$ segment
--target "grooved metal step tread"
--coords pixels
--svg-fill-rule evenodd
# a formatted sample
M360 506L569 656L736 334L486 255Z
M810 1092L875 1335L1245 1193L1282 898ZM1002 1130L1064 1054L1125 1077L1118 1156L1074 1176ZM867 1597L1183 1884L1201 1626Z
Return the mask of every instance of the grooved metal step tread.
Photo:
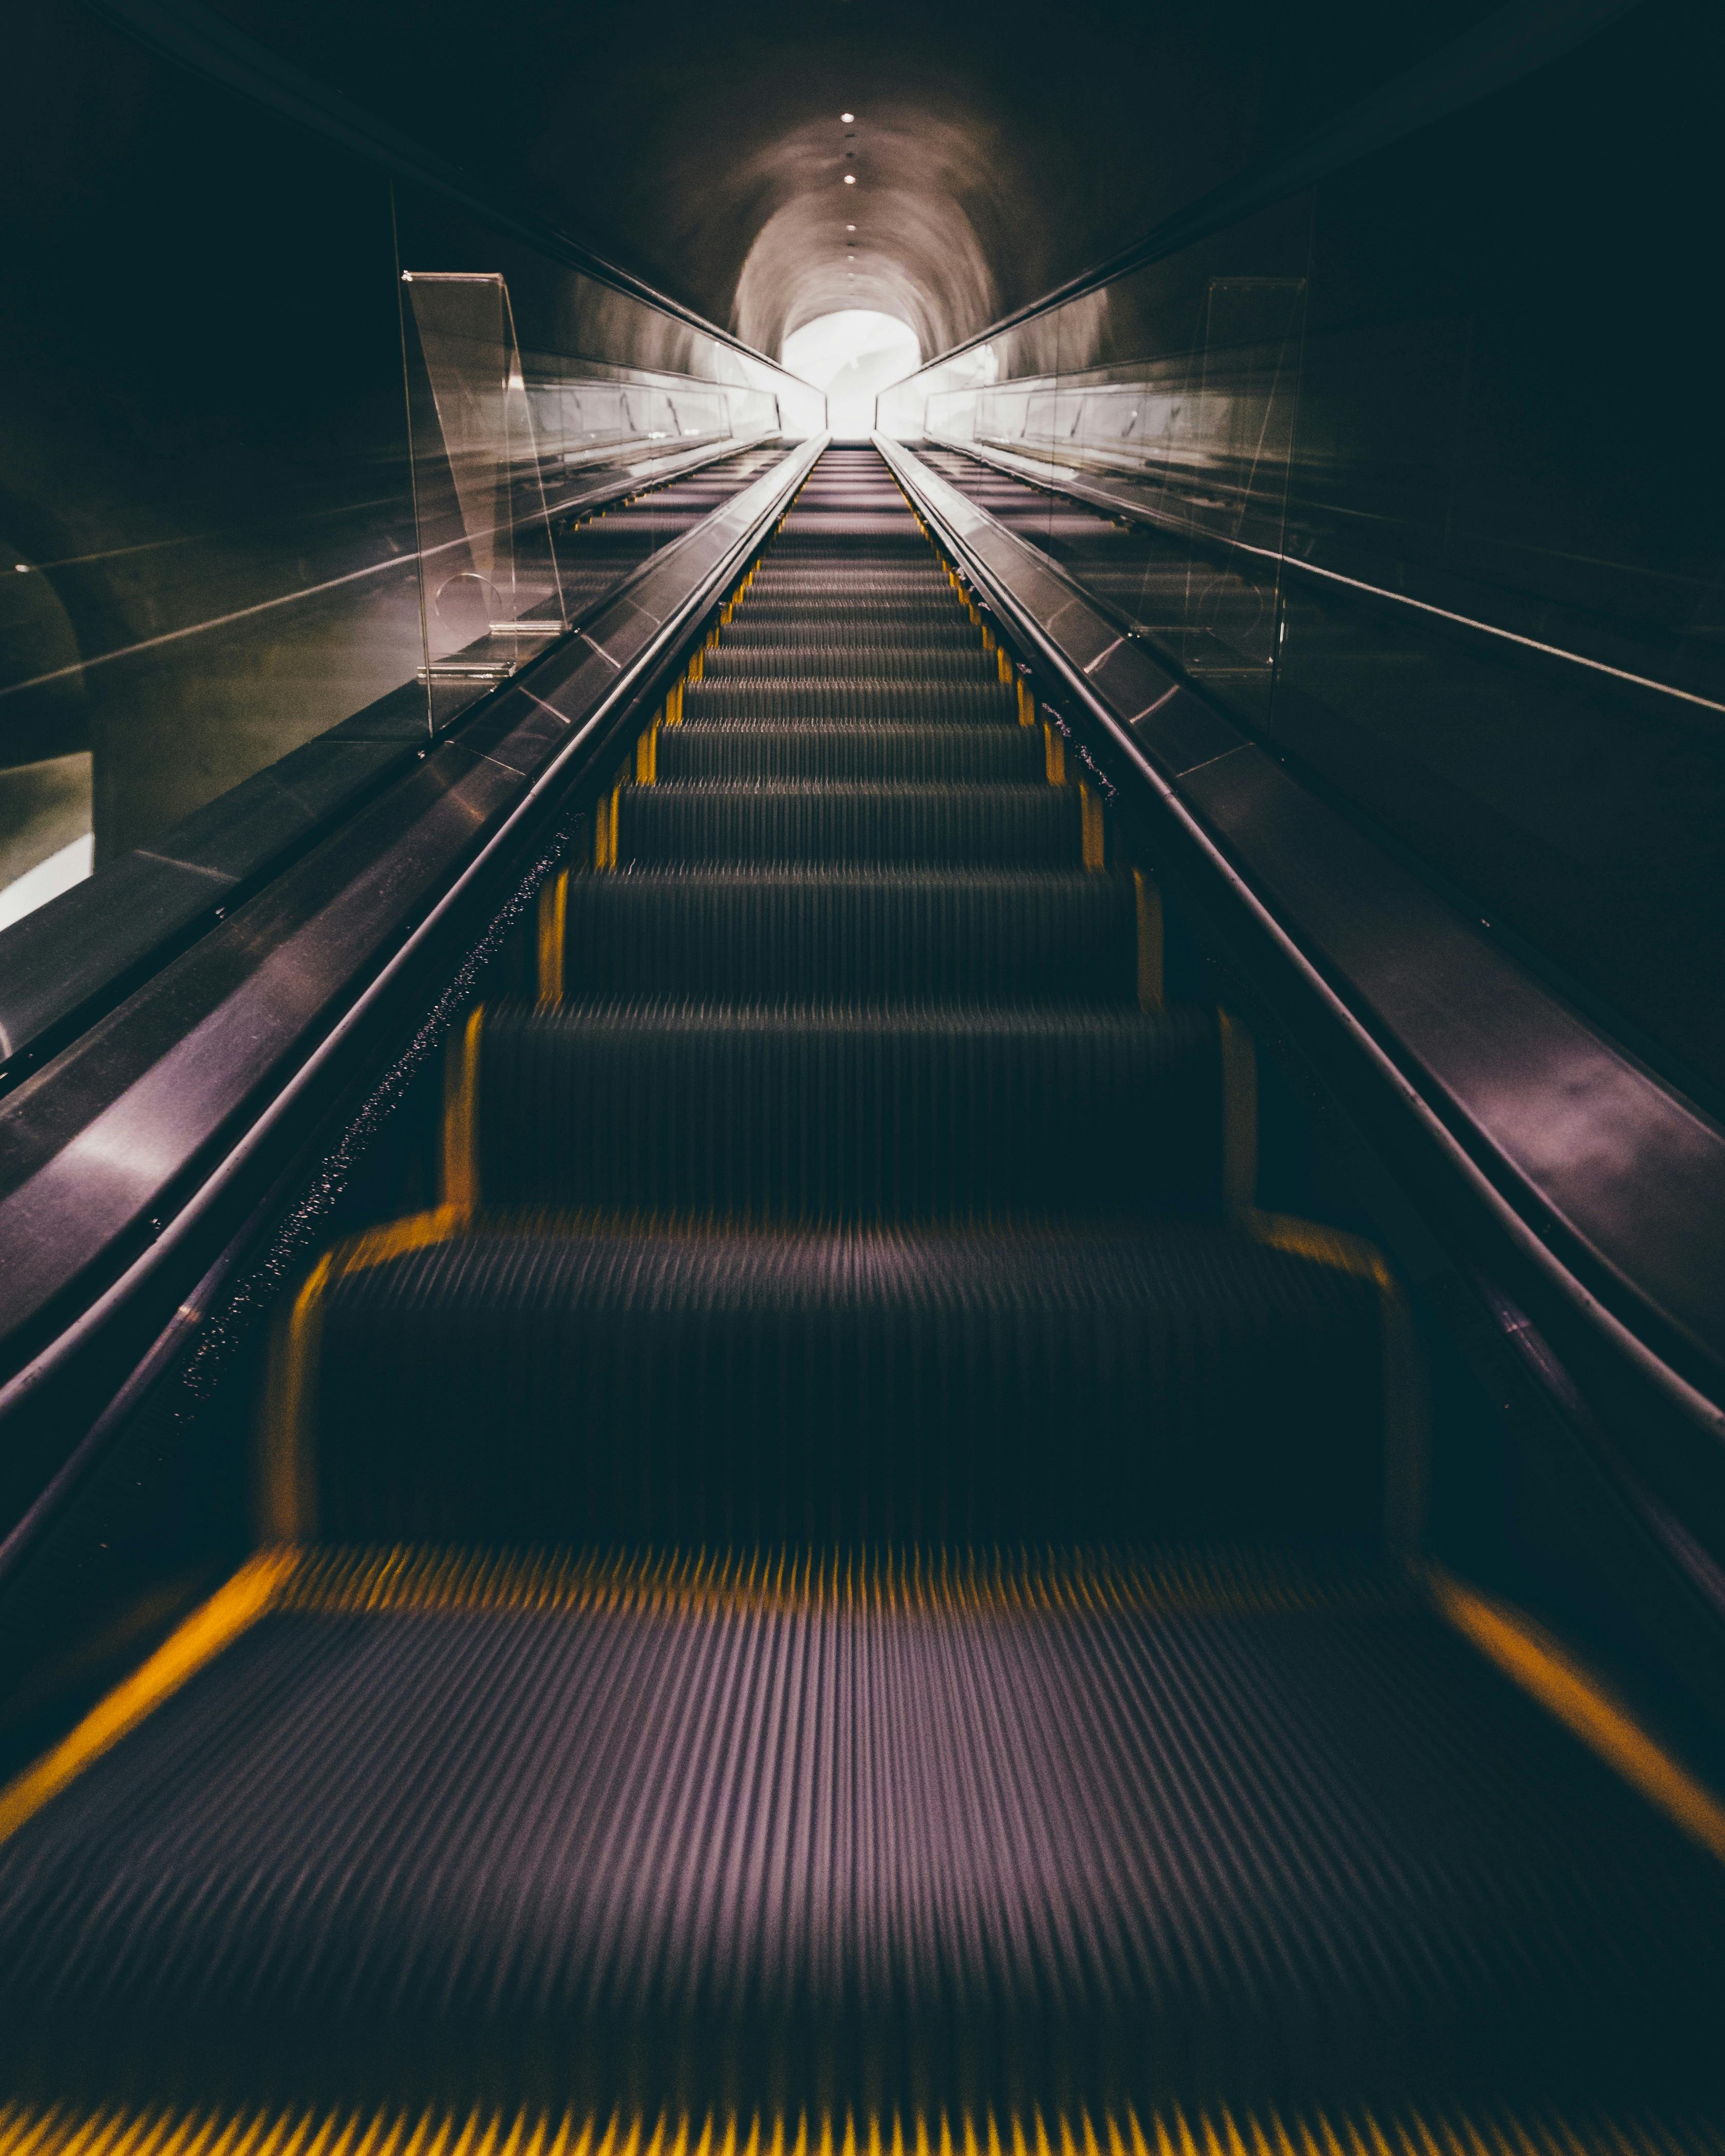
M487 1206L768 1219L1088 1219L1222 1213L1225 1205L1223 1048L1214 1013L783 1004L623 1002L503 1007L485 1016L478 1070L480 1190ZM1063 1141L1066 1130L1083 1133L1082 1150Z
M270 1607L0 1849L0 2044L39 2063L55 2040L115 2080L177 2092L215 2080L350 2100L540 2102L547 2073L601 2119L643 2101L795 2120L814 2118L1192 2117L1268 2118L1389 2107L1433 2122L1462 2113L1689 2112L1710 2090L1725 1876L1486 1662L1414 1589L1370 1571L1107 1550L1035 1557L987 1548L887 1556L502 1559L336 1549L288 1568Z
M736 867L640 869L572 877L567 888L564 986L569 994L778 997L1131 1004L1137 999L1137 923L1131 879L1080 872L747 865Z
M839 783L742 783L685 782L624 788L617 809L617 859L648 864L717 860L867 861L1053 868L1078 865L1082 851L1081 807L1076 788Z
M965 783L1046 783L1046 751L1040 730L986 723L920 726L901 722L870 726L855 722L788 726L764 721L690 719L685 711L683 725L662 730L655 748L658 783L716 778L778 780L823 778Z

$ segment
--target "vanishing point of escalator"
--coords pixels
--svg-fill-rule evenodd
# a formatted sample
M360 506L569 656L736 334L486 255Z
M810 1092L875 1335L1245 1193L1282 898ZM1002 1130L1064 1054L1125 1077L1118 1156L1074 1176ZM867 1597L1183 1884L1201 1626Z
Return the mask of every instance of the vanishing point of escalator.
M167 1651L0 1803L0 2143L352 2156L366 2152L1020 2151L1224 2155L1717 2148L1717 2029L1725 1872L1702 1846L1512 1683L1498 1663L1543 1650L1477 1597L1392 1562L1381 1533L1413 1418L1397 1299L1373 1254L1342 1235L1255 1211L1250 1045L1221 1014L1163 1007L1157 895L957 591L872 451L829 450L540 906L536 995L475 1009L451 1050L440 1204L341 1244L319 1262L284 1327L260 1473L273 1540Z

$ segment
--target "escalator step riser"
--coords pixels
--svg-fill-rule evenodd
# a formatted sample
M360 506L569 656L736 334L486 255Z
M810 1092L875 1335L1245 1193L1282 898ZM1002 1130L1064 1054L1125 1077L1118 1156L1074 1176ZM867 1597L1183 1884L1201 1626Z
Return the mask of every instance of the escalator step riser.
M1070 868L1081 862L1081 821L1076 788L819 785L781 787L689 783L624 788L617 808L617 860L650 866L723 861L867 863L1014 868Z
M721 633L721 649L761 654L781 660L793 671L803 670L808 653L834 648L855 651L882 649L933 656L952 653L970 656L980 649L978 632L956 608L947 620L906 621L902 608L883 613L878 619L860 618L855 610L802 625L757 617L751 609L740 613Z
M926 549L922 562L870 563L838 555L825 562L807 554L793 562L770 553L762 558L747 587L751 598L793 600L820 595L825 587L843 584L916 603L936 601L960 604L959 596L939 559Z
M1019 722L1016 685L998 681L932 681L919 678L838 680L782 677L751 682L702 679L686 683L683 696L684 719L745 720L784 722L812 718L855 722L928 722L933 720L1016 726Z
M812 1539L1050 1541L1203 1531L1293 1534L1368 1528L1379 1502L1378 1308L1370 1283L1195 1229L1135 1237L895 1235L481 1238L418 1252L341 1281L324 1312L320 1381L320 1515L326 1535L349 1541L767 1543ZM509 1444L475 1445L479 1431L508 1431Z
M775 685L788 675L797 679L927 682L931 685L973 682L982 684L999 679L995 658L975 643L972 649L922 652L883 643L834 648L812 644L767 644L736 649L723 642L706 654L702 677L719 685L734 682L752 686Z
M854 624L871 633L900 624L912 628L927 626L943 629L953 624L973 636L976 631L956 597L876 598L858 592L844 599L815 593L801 598L787 595L764 597L752 586L740 603L731 628L752 630L756 624L783 627L792 635L828 634L834 624Z
M989 725L942 727L808 726L791 727L736 723L689 723L661 730L655 751L658 782L712 779L765 780L839 779L967 783L1046 783L1045 748L1040 730Z
M778 584L789 590L845 584L923 595L952 591L943 567L925 546L907 557L871 557L852 546L839 544L825 549L809 547L787 551L782 544L766 554L757 571L752 589L768 590Z
M487 1021L479 1075L480 1188L487 1207L737 1219L911 1221L1019 1217L1127 1219L1158 1214L1219 1214L1223 1206L1221 1070L1216 1024L1209 1015L798 1010L743 1006L564 1006L541 1010L505 1006Z
M1130 882L1100 875L752 870L711 875L685 871L573 875L568 882L564 941L566 992L574 996L706 996L727 999L966 1000L1129 1006L1137 1001L1136 909Z
M757 570L750 589L762 593L778 587L789 593L843 585L921 596L952 593L943 567L926 547L914 559L869 559L847 547L835 547L825 553L806 548L793 556L776 549L766 556Z

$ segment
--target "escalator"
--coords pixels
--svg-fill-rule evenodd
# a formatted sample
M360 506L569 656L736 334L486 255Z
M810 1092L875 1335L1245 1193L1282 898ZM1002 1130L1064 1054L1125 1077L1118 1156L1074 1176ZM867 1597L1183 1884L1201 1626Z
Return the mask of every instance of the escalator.
M1725 1816L1514 1613L1403 1555L1420 1420L1405 1309L1380 1258L1350 1235L1257 1209L1252 1045L1227 1013L1167 1003L1158 895L870 450L829 449L542 897L517 993L474 1007L451 1040L436 1202L326 1251L282 1320L259 1450L259 1551L151 1660L0 1799L0 2148L279 2156L655 2155L1365 2156L1717 2148Z

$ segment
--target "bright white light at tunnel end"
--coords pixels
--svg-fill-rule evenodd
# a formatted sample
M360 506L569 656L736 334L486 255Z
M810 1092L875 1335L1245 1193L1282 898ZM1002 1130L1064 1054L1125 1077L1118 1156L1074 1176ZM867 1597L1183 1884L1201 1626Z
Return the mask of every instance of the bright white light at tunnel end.
M873 430L875 400L880 392L914 371L922 361L916 333L901 319L872 310L847 307L806 322L785 338L780 361L786 368L828 393L829 429L837 439L864 439Z

